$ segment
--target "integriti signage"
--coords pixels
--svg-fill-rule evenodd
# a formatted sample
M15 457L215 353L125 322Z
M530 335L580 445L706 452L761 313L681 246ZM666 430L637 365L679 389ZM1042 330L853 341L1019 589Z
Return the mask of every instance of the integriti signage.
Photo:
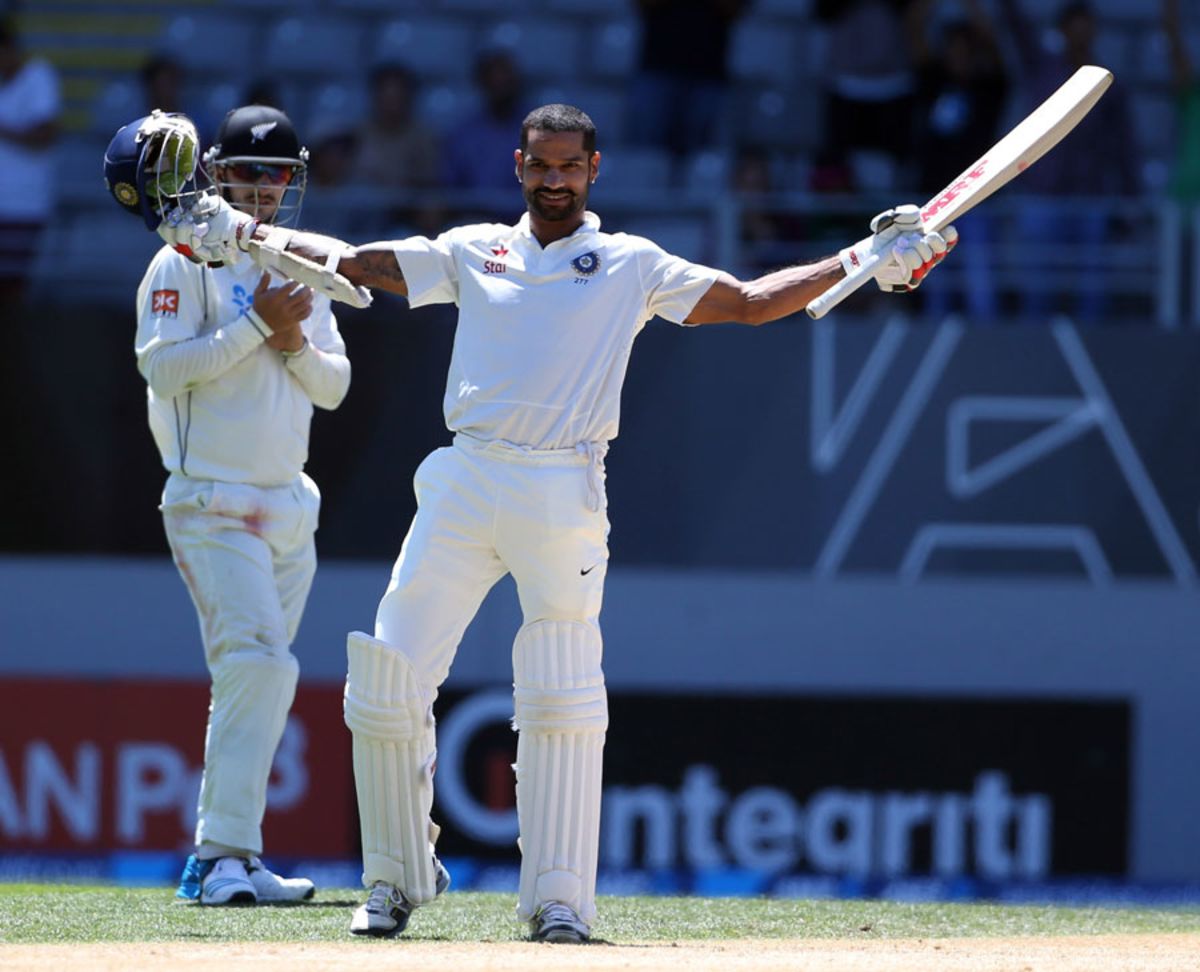
M1043 879L1051 876L1125 874L1127 857L1129 708L1121 701L671 696L623 695L610 699L611 723L606 747L601 866L612 869L701 871L731 868L765 872L897 877L927 875L945 878L968 876L994 881ZM438 808L444 853L496 858L514 854L517 827L512 795L511 697L501 690L445 699L439 739Z

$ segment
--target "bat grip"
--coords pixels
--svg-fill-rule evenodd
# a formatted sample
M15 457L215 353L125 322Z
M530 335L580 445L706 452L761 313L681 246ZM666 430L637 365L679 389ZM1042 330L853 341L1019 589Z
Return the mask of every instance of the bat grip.
M883 258L882 253L876 253L866 259L861 265L807 304L806 311L809 317L815 320L821 317L869 280L874 278Z

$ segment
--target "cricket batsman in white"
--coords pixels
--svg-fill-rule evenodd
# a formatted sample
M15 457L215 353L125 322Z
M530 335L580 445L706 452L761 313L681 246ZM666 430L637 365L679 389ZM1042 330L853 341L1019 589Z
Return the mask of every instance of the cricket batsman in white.
M508 572L516 581L524 620L512 647L517 754L516 789L522 859L517 911L538 941L587 942L594 918L603 746L608 719L599 620L608 557L604 456L618 429L620 394L634 337L654 315L689 327L725 321L757 325L795 314L852 268L878 252L884 259L877 281L884 290L911 290L956 242L956 231L925 232L915 205L889 210L872 220L872 235L832 257L743 282L725 272L688 262L637 236L605 233L585 204L601 165L594 125L582 110L557 103L538 108L524 119L513 163L528 211L514 224L463 225L432 239L412 238L353 247L339 240L259 226L225 206L208 203L164 222L158 232L172 244L220 258L238 250L356 306L370 301L370 287L407 296L410 306L453 302L460 309L443 409L454 442L429 454L414 475L418 509L377 610L373 633L350 633L343 716L351 731L368 898L351 919L352 933L383 936L401 933L414 909L431 901L448 881L431 848L438 830L430 819L436 746L432 706L465 630L489 589Z
M138 289L136 352L139 370L147 382L149 424L168 475L160 506L171 551L198 613L212 690L193 854L186 863L178 895L212 905L301 900L315 893L311 880L279 878L262 864L262 825L270 770L294 696L299 668L291 649L316 569L315 542L320 496L316 485L304 472L313 406L335 409L348 391L350 367L328 298L247 260L207 262L164 246L154 257ZM216 198L243 217L275 228L296 215L304 195L307 157L285 113L257 104L228 113L203 163ZM179 200L197 192L194 178L196 138L190 119L157 111L119 130L105 153L106 184L118 203L156 228L166 198Z

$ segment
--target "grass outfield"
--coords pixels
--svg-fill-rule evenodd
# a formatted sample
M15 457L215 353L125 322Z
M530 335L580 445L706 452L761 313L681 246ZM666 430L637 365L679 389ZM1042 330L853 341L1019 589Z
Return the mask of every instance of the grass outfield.
M1011 905L740 898L601 897L594 937L612 944L795 939L861 942L895 939L1014 938L1063 936L1200 934L1200 910L1099 907L1017 906ZM318 894L311 902L256 907L208 908L173 901L171 889L41 884L0 884L0 942L7 944L117 943L140 942L234 943L243 942L354 942L347 930L351 911L364 899L361 889L333 889ZM453 891L415 914L405 940L450 943L512 942L524 939L527 930L514 919L515 895Z

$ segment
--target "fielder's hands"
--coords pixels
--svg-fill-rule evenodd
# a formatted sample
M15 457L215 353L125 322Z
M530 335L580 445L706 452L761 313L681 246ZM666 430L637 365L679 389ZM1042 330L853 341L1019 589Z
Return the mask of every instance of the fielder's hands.
M904 205L882 212L871 220L872 235L838 253L847 274L878 252L882 257L881 267L875 277L877 285L883 291L911 291L916 289L929 271L941 261L957 243L958 235L954 226L946 226L939 232L925 232L918 206Z
M270 273L263 273L254 292L252 304L253 309L270 329L272 333L265 343L274 350L295 353L302 350L305 340L301 325L312 313L314 293L311 288L298 285L292 281L286 281L273 287Z
M217 262L233 264L239 260L243 248L239 247L239 238L253 231L251 224L255 222L250 216L232 207L218 193L212 192L203 196L189 209L177 208L166 214L156 231L166 243L196 263Z

